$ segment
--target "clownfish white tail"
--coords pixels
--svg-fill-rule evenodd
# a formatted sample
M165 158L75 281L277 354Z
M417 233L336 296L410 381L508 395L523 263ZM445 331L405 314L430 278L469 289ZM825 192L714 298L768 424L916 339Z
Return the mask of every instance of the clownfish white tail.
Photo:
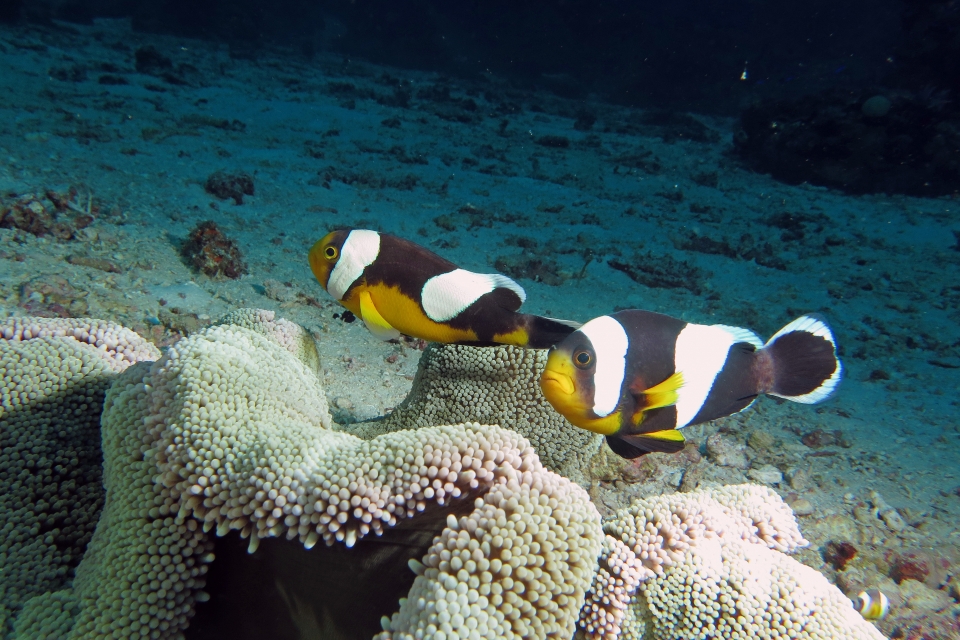
M765 393L803 404L814 404L827 399L834 393L842 377L842 365L837 356L835 339L831 330L824 320L813 315L805 315L788 324L769 339L758 354L763 368L762 389Z

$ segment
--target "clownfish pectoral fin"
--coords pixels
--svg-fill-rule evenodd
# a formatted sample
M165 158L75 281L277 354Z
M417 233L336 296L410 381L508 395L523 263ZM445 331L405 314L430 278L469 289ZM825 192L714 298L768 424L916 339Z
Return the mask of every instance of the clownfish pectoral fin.
M359 294L361 316L364 323L373 335L385 341L393 339L399 338L401 334L399 330L395 329L379 312L373 302L369 292L364 291Z
M661 383L647 389L631 389L636 401L637 410L632 417L633 424L638 425L643 419L644 412L653 409L674 405L678 400L678 391L684 384L683 373L676 372Z
M685 437L677 430L672 429L640 434L608 436L607 443L613 451L623 458L633 459L645 454L653 452L674 453L683 449L685 445Z

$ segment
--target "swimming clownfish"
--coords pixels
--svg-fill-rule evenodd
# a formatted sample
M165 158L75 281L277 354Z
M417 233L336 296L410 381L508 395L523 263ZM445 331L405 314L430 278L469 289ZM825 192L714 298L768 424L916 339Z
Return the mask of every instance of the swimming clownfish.
M639 310L626 310L591 320L552 349L539 383L544 395L554 408L574 425L606 436L610 448L622 457L632 459L649 452L674 452L683 448L685 441L680 429L742 411L763 393L810 405L829 398L840 381L842 369L831 330L822 320L807 314L782 328L764 345L753 331L732 326L691 324L662 314Z
M855 609L867 620L877 620L883 618L889 612L890 606L889 598L883 593L879 589L873 588L861 592L852 602Z
M315 244L309 252L309 263L316 278L332 296L364 322L372 333L384 340L394 339L402 334L434 342L488 345L507 344L532 348L548 348L581 326L577 323L516 312L526 298L523 288L508 277L498 274L478 274L463 269L417 244L392 235L368 230L353 229L331 232Z

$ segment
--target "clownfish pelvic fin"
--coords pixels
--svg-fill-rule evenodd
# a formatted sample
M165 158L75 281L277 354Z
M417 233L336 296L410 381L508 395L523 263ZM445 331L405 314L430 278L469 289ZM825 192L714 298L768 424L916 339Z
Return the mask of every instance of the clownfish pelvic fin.
M387 341L401 337L401 332L395 328L380 314L375 305L369 292L364 291L359 294L361 316L365 325L372 334L382 340Z
M684 378L682 372L675 372L664 381L645 390L631 389L635 399L637 408L634 414L631 418L631 422L636 426L642 422L645 412L653 409L675 405L679 398L678 390L684 385Z

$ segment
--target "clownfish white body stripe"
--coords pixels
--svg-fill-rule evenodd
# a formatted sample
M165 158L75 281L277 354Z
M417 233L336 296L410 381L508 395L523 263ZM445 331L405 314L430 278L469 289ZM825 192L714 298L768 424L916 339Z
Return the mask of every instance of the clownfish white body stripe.
M759 339L754 342L755 334L738 328L734 331L729 327L722 325L709 325L687 324L677 337L675 352L675 369L684 373L684 384L677 389L676 408L677 412L676 425L678 429L690 424L704 403L714 384L717 374L722 370L731 346L739 342L746 342L760 346Z
M477 274L460 268L450 272L431 277L424 285L421 294L424 311L429 318L436 322L444 322L454 319L482 296L502 287L510 290L517 294L522 303L527 298L522 288L510 279L499 274Z

